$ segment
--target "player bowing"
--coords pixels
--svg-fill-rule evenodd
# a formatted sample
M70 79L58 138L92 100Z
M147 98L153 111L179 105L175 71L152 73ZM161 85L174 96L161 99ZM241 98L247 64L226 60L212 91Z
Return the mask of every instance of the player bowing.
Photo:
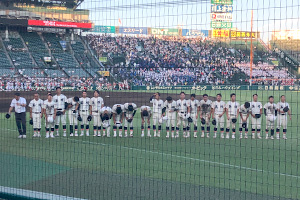
M269 97L269 102L264 105L264 113L266 117L266 139L268 139L269 135L269 129L271 129L271 139L274 139L274 132L275 124L277 113L277 106L278 105L274 104L274 97L272 96Z
M102 119L103 135L102 134L103 138L105 136L110 137L110 123L112 115L112 111L110 107L105 106L101 109L100 113L101 121Z
M91 98L87 97L87 92L85 91L82 92L82 96L79 100L79 114L78 118L80 122L81 126L81 132L80 136L84 136L84 125L86 129L86 136L89 136L89 123L88 119L89 115L89 105L90 99Z
M141 128L142 132L141 137L144 137L144 130L146 126L148 129L147 137L151 137L150 128L150 121L152 113L151 112L151 108L148 106L141 106L141 113L140 111L142 121L141 124Z
M286 97L283 95L282 95L279 103L277 103L278 116L277 123L276 136L278 140L281 137L279 136L281 125L283 128L283 139L287 139L286 135L287 129L287 122L288 124L287 117L287 113L289 116L290 121L291 119L291 112L289 104L286 101Z
M221 135L221 138L224 138L224 132L225 122L224 115L226 111L226 105L224 101L222 101L222 96L221 94L217 94L217 101L213 102L212 105L212 111L211 109L212 117L213 121L212 122L215 127L214 128L214 138L218 137L217 136L217 132L219 126L220 129Z
M33 123L33 128L34 132L33 137L41 137L40 133L41 129L41 120L43 116L42 112L43 102L44 101L39 98L39 94L36 92L34 95L34 99L30 101L29 105L30 109L30 117Z
M258 102L258 95L256 94L253 95L253 100L250 104L251 109L250 113L252 117L251 120L252 135L252 139L255 139L255 130L257 133L257 138L260 139L261 139L260 133L261 129L261 122L262 106L261 102Z
M113 124L114 137L117 137L117 129L119 129L119 137L122 137L122 126L124 115L124 105L120 104L115 104L112 108L113 118L114 126Z
M226 139L229 139L230 137L229 133L230 129L231 126L232 130L232 139L234 139L235 138L236 124L239 112L240 106L238 102L236 102L236 97L235 93L233 93L230 95L231 99L226 105L226 113L227 117L226 126Z
M136 113L137 107L135 103L125 103L124 106L125 114L124 112L125 118L126 119L124 124L125 136L125 137L129 136L127 134L128 125L130 128L130 137L133 137L133 120L134 116Z

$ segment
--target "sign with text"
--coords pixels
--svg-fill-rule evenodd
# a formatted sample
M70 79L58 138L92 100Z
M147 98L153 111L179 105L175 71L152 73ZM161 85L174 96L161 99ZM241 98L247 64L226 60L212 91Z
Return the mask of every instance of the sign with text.
M106 77L110 76L110 72L108 71L98 71L98 73L102 76L106 76Z
M211 0L211 4L219 4L228 5L232 5L233 4L233 0Z
M232 13L233 11L233 6L229 5L211 5L211 12L214 13Z
M151 35L157 35L172 36L179 36L179 33L178 29L165 29L161 28L163 29L157 28L151 28Z
M197 37L208 37L208 30L198 30L186 29L182 29L182 36L186 36Z
M232 15L233 17L232 13L211 13L211 20L220 21L232 21Z
M122 34L146 34L148 33L147 28L148 27L119 27L119 33Z
M211 21L211 28L223 28L228 29L232 28L232 24L234 23L230 22L225 22Z
M31 26L51 27L64 28L75 28L90 29L92 28L92 24L90 23L86 23L68 22L55 21L39 20L28 20L28 25Z
M229 30L218 30L214 29L212 35L212 36L216 38L217 37L225 38L229 38L230 32Z
M254 32L250 33L252 32L242 31L231 31L230 33L230 37L233 38L252 38L250 37L254 38L257 38L257 32Z
M93 32L106 33L115 33L115 26L104 26L96 25L93 30Z

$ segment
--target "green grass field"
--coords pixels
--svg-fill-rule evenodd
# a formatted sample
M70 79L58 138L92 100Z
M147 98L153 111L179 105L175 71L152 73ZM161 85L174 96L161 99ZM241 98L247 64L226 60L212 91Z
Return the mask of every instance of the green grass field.
M258 93L259 99L263 104L267 102L268 96L274 95L277 103L281 94L285 94L292 110L293 118L288 125L288 140L240 139L186 138L167 139L163 130L161 138L141 138L139 113L136 115L133 138L72 137L51 139L39 138L32 138L32 127L28 124L28 139L17 139L17 133L14 119L6 120L3 113L1 114L0 155L0 185L4 186L88 199L280 199L300 199L300 156L298 126L299 120L299 92L249 91L236 91L238 102L250 101L253 93ZM224 101L229 101L229 94L235 91L222 91ZM219 91L205 91L211 96L215 96ZM171 93L179 93L179 91L167 91ZM203 94L204 90L196 93ZM186 91L190 94L194 91ZM265 136L264 130L261 135ZM265 126L263 121L263 131Z

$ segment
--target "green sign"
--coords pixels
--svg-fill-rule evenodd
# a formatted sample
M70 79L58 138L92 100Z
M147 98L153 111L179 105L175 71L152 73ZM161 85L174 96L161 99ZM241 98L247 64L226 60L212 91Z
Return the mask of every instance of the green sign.
M151 28L151 35L158 35L173 36L179 36L179 32L178 29L173 29L157 28Z
M233 4L233 0L211 0L211 4L217 4L232 5Z
M232 28L232 22L227 22L215 21L211 21L211 28L224 28L228 29Z
M93 32L104 33L113 33L117 32L115 30L115 26L103 26L95 25L95 28L94 26Z
M108 59L107 57L99 57L99 61L103 63L107 63Z

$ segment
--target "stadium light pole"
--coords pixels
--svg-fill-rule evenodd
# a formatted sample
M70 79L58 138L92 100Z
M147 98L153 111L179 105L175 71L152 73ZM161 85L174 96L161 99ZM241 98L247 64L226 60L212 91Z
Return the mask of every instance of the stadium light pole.
M250 87L252 84L252 79L253 63L253 41L252 37L253 25L253 10L251 10L251 32L250 36L251 34L250 39L251 43L250 48Z

